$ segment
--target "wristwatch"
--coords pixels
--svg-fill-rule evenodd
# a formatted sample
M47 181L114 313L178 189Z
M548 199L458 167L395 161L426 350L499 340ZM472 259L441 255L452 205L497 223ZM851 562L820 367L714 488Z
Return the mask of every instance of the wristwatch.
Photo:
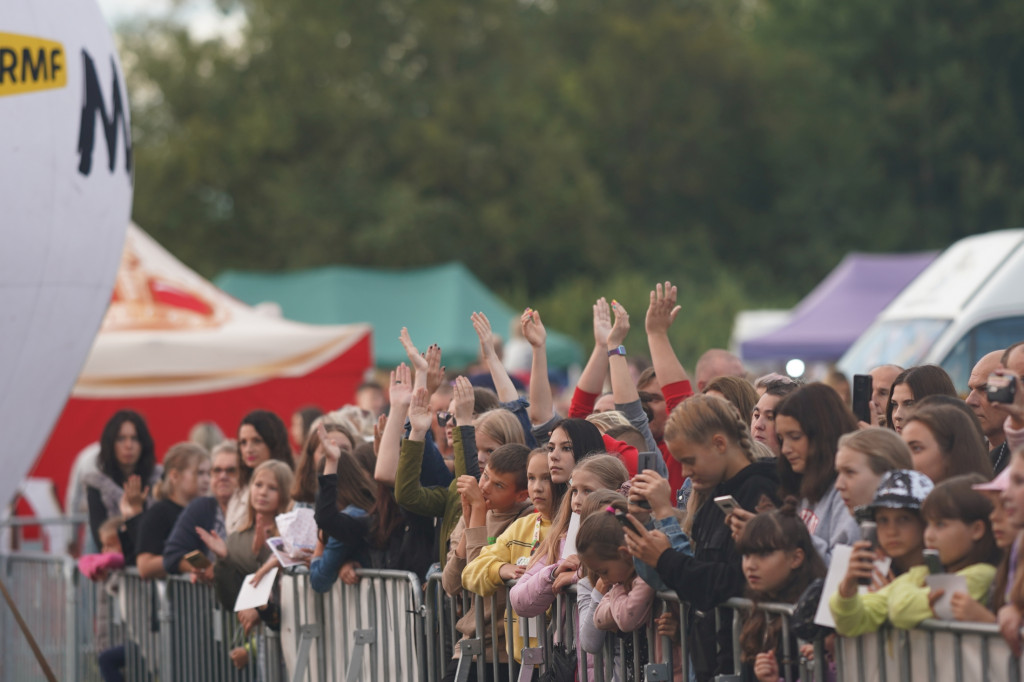
M626 356L626 350L623 345L619 345L618 347L607 352L609 358L610 357L616 355L622 356Z

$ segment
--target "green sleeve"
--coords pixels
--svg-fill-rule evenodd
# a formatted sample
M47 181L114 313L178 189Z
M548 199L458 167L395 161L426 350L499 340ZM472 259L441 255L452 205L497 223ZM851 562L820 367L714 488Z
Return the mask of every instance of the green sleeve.
M875 631L886 621L888 609L888 600L885 592L891 585L873 593L857 594L850 598L842 598L838 591L832 594L829 604L836 626L836 630L841 636L854 637Z
M396 475L394 492L396 501L401 507L411 512L425 516L438 517L445 515L448 496L448 487L436 487L424 488L419 481L422 465L424 446L423 441L411 441L406 439L402 441L400 456Z

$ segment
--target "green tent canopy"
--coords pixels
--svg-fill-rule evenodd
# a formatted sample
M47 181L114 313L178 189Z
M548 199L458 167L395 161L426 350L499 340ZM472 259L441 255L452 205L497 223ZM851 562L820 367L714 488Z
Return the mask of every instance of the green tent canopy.
M455 262L437 266L399 271L342 266L335 266L285 273L226 271L213 281L219 288L250 305L271 301L279 305L285 318L311 324L340 324L366 322L372 324L375 364L380 367L392 367L407 359L398 338L401 327L406 325L421 350L431 343L439 343L443 352L443 363L450 368L461 368L473 363L478 356L479 344L470 320L471 312L480 311L488 315L495 332L507 341L513 321L518 325L519 315L485 286L461 263ZM580 345L565 335L548 329L548 356L551 367L565 366L581 362Z

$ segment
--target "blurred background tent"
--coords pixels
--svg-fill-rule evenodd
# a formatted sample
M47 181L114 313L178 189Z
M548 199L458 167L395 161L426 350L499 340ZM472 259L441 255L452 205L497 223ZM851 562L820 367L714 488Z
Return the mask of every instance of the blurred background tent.
M797 359L807 362L836 362L871 324L882 310L919 274L936 258L937 252L874 254L850 253L795 307L788 323L768 333L741 343L741 355L744 361L759 363Z
M220 289L251 305L269 302L277 303L286 319L305 323L333 325L358 321L372 324L375 363L379 367L392 367L407 359L398 339L401 326L407 326L413 339L422 351L430 343L439 343L443 353L443 363L450 369L463 368L475 362L479 353L479 343L470 321L471 312L480 311L487 315L495 332L507 343L521 316L492 292L461 263L452 262L439 266L400 271L341 266L334 266L284 273L228 270L213 280ZM579 344L567 336L553 331L548 320L548 360L551 367L564 367L581 362L582 353Z

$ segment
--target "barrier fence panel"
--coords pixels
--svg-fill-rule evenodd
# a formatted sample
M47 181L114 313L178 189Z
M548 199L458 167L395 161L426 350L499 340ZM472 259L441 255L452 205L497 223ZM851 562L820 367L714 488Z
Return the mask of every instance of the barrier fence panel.
M995 624L989 624L926 620L913 630L900 630L887 626L875 633L855 638L838 638L836 648L837 680L844 682L858 680L869 682L883 682L910 679L925 679L943 682L958 682L966 680L985 680L995 682L1018 682L1020 678L1020 660L1014 657Z
M305 570L284 573L279 584L282 635L258 626L249 666L237 671L230 659L230 648L243 643L235 614L219 608L213 588L178 577L155 581L143 581L132 568L118 579L117 598L108 598L103 585L81 578L71 557L19 552L0 555L0 573L50 666L61 680L100 680L96 659L102 648L124 644L127 681L300 682L437 682L445 673L461 637L455 624L475 605L476 634L465 639L463 673L475 667L478 678L495 676L506 665L510 680L524 681L550 668L560 644L571 658L583 661L576 678L581 682L692 680L684 628L687 607L672 592L657 593L649 621L633 633L606 634L589 670L578 637L579 616L575 587L558 596L548 613L516 623L507 607L508 585L486 599L465 593L453 599L444 593L438 576L432 576L424 591L414 573L362 569L358 586L339 582L324 596L311 591ZM859 638L834 638L834 678L839 682L885 682L912 680L1018 682L1021 662L1014 658L995 625L928 620L910 632L889 627ZM832 677L822 637L814 643L814 657L803 657L790 631L791 604L760 604L756 606L780 622L783 659L795 662L781 669L783 679L822 682ZM42 680L43 675L9 609L0 608L0 681ZM734 598L716 610L741 614L732 618L734 671L720 680L740 679L742 667L738 635L752 602ZM680 622L678 639L658 634L656 617L667 612L675 614ZM494 650L499 623L505 630L506 664ZM515 629L522 634L523 649L516 655ZM629 644L635 657L622 655Z
M7 588L48 664L56 676L65 679L79 679L79 658L73 644L79 641L75 586L68 583L75 578L73 562L63 557L24 552L17 555L0 555L0 569ZM4 603L0 607L0 635L2 639L0 654L0 678L7 680L27 680L44 679L43 672L9 609Z
M358 569L359 584L349 586L339 580L329 593L308 598L312 593L304 569L282 576L282 593L291 593L292 607L282 618L283 626L298 634L296 654L289 679L303 680L390 681L395 680L428 682L428 674L425 620L427 611L423 601L423 593L418 577L410 572L386 570ZM312 616L321 619L313 623L306 620Z

